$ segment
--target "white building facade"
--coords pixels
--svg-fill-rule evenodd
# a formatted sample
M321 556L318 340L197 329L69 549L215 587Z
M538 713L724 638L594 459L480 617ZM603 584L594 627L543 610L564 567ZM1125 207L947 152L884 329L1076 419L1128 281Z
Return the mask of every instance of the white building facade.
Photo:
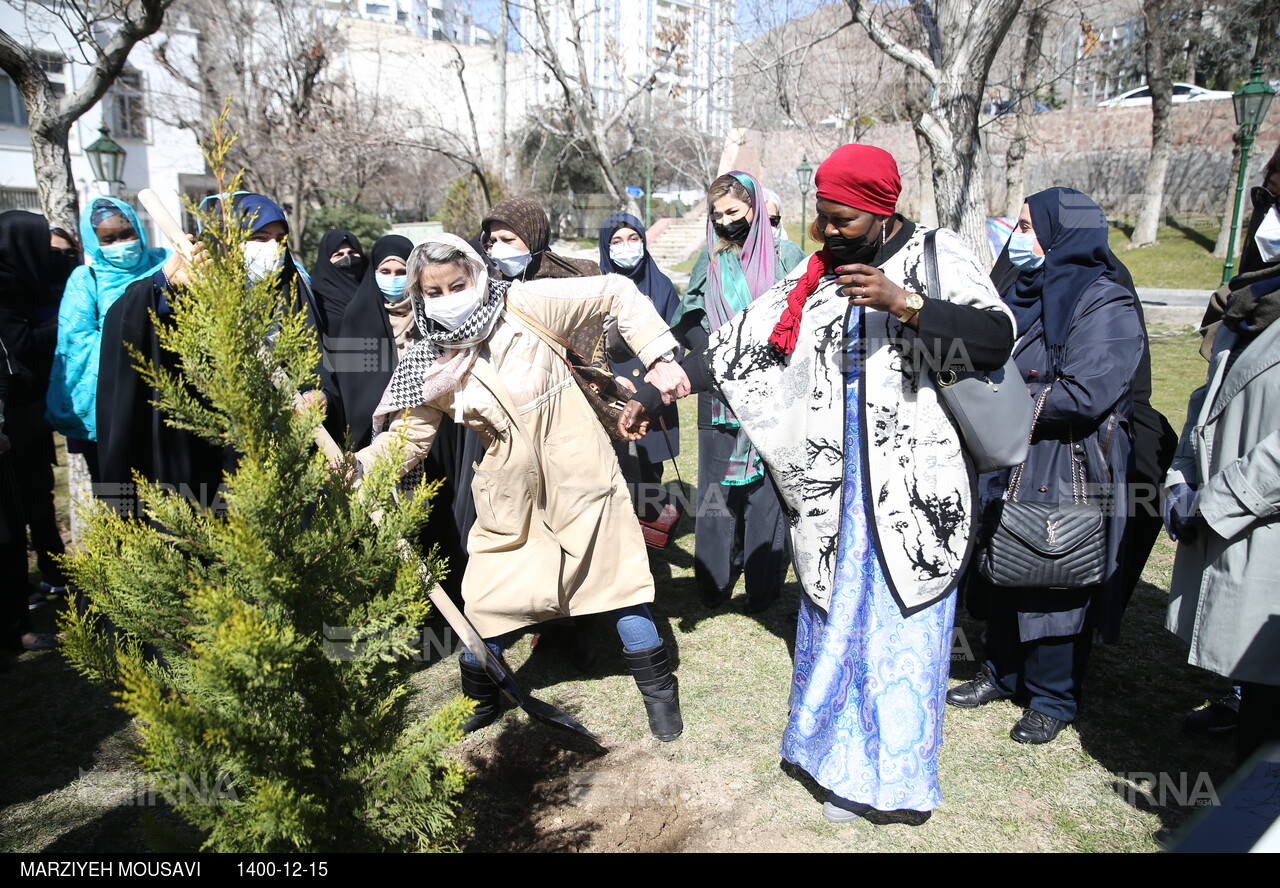
M535 47L550 45L571 72L590 85L602 110L615 109L652 75L656 79L655 88L682 105L690 122L703 131L723 137L732 124L732 68L738 0L530 0L544 9L552 38L548 45L530 11L512 7L520 38ZM562 100L558 85L550 78L542 78L535 86L535 102L552 105ZM587 71L579 73L571 39L575 20L580 30Z
M472 10L475 4L458 0L328 0L326 5L347 17L403 27L411 34L420 38L463 45L488 45L494 41L493 34L474 20Z
M151 42L143 42L134 49L120 78L100 101L72 125L69 138L72 174L83 207L91 197L108 192L107 183L97 183L84 149L99 137L99 127L106 125L111 136L127 152L121 182L111 186L111 193L136 206L136 192L147 187L154 188L176 218L182 218L181 194L207 194L208 181L203 158L193 133L164 123L154 112L160 95L171 96L176 87L171 77L154 63ZM80 50L65 27L41 5L30 3L24 13L8 5L0 5L0 28L28 48L37 51L58 95L73 93L87 78L89 69ZM0 71L0 210L20 209L43 213L38 196L25 108L14 82ZM194 47L194 34L169 28L168 39ZM154 245L156 232L145 212L139 213Z

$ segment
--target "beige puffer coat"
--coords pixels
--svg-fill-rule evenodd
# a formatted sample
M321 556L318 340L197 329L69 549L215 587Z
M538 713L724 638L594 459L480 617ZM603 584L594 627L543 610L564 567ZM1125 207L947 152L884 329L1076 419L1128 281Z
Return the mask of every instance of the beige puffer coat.
M654 588L642 537L618 463L605 432L557 353L508 311L499 320L472 367L456 390L406 412L356 456L366 470L390 449L397 434L406 434L405 472L427 455L441 416L447 414L478 432L487 447L472 487L478 517L468 538L469 564L461 586L468 616L486 639L538 622L570 615L600 613L653 600ZM514 283L507 294L507 303L563 338L583 325L600 324L607 315L616 318L619 332L647 367L677 346L664 321L631 282L620 275Z

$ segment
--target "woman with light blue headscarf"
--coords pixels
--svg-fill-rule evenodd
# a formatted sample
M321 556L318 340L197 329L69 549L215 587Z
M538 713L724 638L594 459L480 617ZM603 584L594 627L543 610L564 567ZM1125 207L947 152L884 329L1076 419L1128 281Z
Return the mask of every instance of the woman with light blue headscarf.
M100 196L81 214L80 231L88 264L77 267L68 281L59 311L57 344L46 404L46 416L53 427L67 438L69 451L85 453L91 472L96 474L95 444L97 437L95 417L103 322L107 311L133 281L151 276L164 265L171 252L166 248L150 247L134 209L118 199Z

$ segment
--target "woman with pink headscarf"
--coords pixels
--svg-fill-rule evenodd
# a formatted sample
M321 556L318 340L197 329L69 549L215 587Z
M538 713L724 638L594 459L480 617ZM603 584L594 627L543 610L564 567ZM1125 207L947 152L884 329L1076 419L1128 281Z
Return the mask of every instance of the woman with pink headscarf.
M712 393L699 395L699 485L695 540L695 575L706 605L714 609L730 597L739 573L745 576L747 614L764 611L778 596L786 569L786 527L775 486L731 409ZM692 350L700 350L708 339L803 260L803 252L790 241L775 242L764 204L764 189L749 173L734 171L715 179L708 190L707 247L695 263L689 286L672 323L673 332Z

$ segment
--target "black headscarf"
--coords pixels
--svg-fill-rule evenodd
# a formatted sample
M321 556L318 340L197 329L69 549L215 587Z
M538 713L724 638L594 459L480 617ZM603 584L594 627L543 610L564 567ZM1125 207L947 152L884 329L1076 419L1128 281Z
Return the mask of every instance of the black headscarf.
M1079 298L1088 287L1102 276L1117 282L1118 276L1107 241L1108 228L1104 213L1093 200L1081 192L1067 188L1051 188L1026 198L1037 240L1045 253L1044 261L1037 269L1021 270L1012 291L1004 293L1004 300L1014 314L1018 336L1024 335L1037 320L1042 321L1046 346L1054 379L1059 375L1068 332Z
M669 323L679 305L680 299L672 282L660 269L648 250L646 229L637 217L625 213L614 213L607 218L599 229L600 269L603 274L616 273L629 277L639 290L649 297L659 314ZM638 265L630 269L616 267L612 262L609 255L610 240L620 228L630 228L638 233L645 248L644 257Z
M56 343L56 318L62 291L76 263L51 249L49 225L43 216L18 210L0 213L0 334L15 364L12 368L15 375L12 397L14 401L24 403L43 398L47 387Z
M414 246L408 238L398 235L388 235L378 239L374 244L368 269L335 328L334 349L335 380L341 397L342 408L353 448L368 446L372 433L372 416L390 379L397 361L397 349L386 309L386 299L376 283L376 269L388 257L395 256L406 262ZM376 350L370 346L376 342Z
M33 301L43 301L59 274L50 245L50 229L44 216L20 210L12 210L0 214L0 291L7 295L16 291L26 292Z
M325 233L319 243L316 262L311 271L311 282L321 316L320 320L322 333L328 334L337 329L338 322L369 269L360 240L348 230L332 230ZM330 257L346 242L361 256L354 265L345 270L332 264Z

